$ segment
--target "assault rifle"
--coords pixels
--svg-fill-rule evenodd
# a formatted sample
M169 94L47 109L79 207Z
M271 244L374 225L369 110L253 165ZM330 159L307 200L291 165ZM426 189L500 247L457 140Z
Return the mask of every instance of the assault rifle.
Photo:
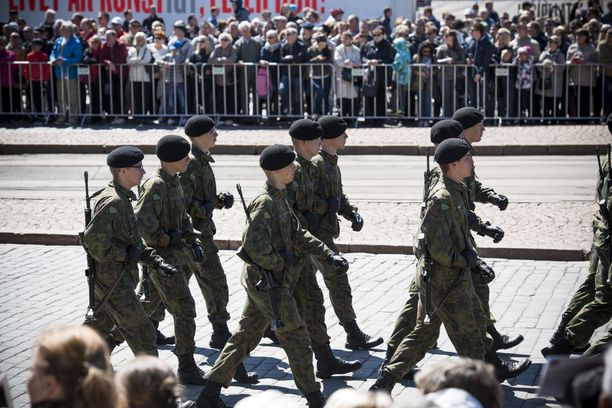
M85 276L87 277L88 289L88 294L89 300L85 316L85 321L88 322L96 320L95 315L95 275L96 275L94 259L90 254L84 242L84 231L79 233L80 241L86 253L87 267L85 270ZM88 172L84 171L85 195L85 206L84 210L85 228L91 223L92 213L88 183Z
M424 324L429 325L431 324L432 311L431 294L431 277L432 261L427 248L427 240L424 232L419 233L418 241L419 247L423 255L424 263L423 272L422 274L425 285L425 297L424 301L425 307L425 311ZM427 164L426 170L424 173L424 181L423 200L421 206L421 222L424 217L427 205L429 193L429 185L431 177L429 148L426 150Z

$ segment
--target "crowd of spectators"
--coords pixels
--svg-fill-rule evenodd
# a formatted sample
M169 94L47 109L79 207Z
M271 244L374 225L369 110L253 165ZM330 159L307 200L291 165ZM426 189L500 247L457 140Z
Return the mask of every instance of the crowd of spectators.
M0 23L0 92L2 120L25 119L16 112L40 119L46 111L55 123L77 125L84 116L93 122L107 119L117 126L130 118L138 123L156 118L170 125L179 124L189 115L200 112L220 115L223 122L250 121L256 118L298 117L336 113L348 118L364 117L374 125L394 116L410 125L418 117L420 126L428 126L433 119L451 116L456 109L468 105L482 109L488 118L598 119L606 116L612 109L612 1L604 7L595 0L577 2L567 17L554 6L547 15L537 15L533 4L525 1L516 15L496 12L492 1L486 1L484 9L475 4L460 16L445 13L438 18L428 6L415 21L393 16L393 10L386 6L381 17L364 19L333 8L327 17L308 7L298 11L294 4L284 4L278 16L266 11L253 19L240 0L232 0L234 14L222 20L216 7L200 20L193 14L180 21L165 22L152 5L150 15L142 21L135 20L129 10L117 17L101 11L94 20L77 13L68 21L56 19L54 10L46 10L44 22L27 22L12 10L8 23ZM26 61L30 64L9 64Z

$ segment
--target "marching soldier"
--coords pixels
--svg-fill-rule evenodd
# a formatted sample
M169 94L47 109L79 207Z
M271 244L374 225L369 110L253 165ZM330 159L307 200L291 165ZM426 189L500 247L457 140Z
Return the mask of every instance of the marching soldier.
M137 199L131 189L139 185L145 173L142 163L145 154L138 148L133 146L122 146L112 151L106 158L113 178L107 187L92 196L96 200L92 219L86 227L83 241L89 255L94 258L96 271L95 291L98 302L94 320L86 323L107 339L114 325L121 332L135 356L141 353L157 356L156 337L155 330L134 291L138 278L137 262L149 265L160 279L173 279L165 276L177 273L176 269L167 263L153 250L146 246L139 232L132 204ZM109 345L112 350L114 343L110 340Z
M253 200L247 210L247 223L242 240L244 258L250 258L243 271L242 283L248 294L238 329L228 341L213 367L206 375L207 383L197 402L198 407L224 407L220 397L220 389L229 385L236 366L257 346L266 328L271 321L279 323L272 327L281 345L287 354L292 372L298 389L307 400L310 407L324 407L325 401L320 391L320 384L315 380L309 336L298 309L293 293L299 274L295 267L299 256L309 254L333 265L337 273L346 273L349 263L302 228L299 221L286 201L286 186L292 182L296 167L294 163L296 155L288 146L272 145L263 150L260 157L260 165L266 176L267 181L264 192ZM267 290L261 290L262 280L266 283Z

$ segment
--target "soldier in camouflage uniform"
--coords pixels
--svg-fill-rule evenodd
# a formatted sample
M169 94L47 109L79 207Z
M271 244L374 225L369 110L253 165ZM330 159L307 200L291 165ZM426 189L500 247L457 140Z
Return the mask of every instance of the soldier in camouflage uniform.
M343 190L340 169L337 164L338 160L337 151L345 147L347 123L342 119L334 116L323 116L318 121L323 130L322 141L322 150L312 161L318 170L318 199L316 203L316 211L323 214L317 217L318 225L312 230L314 235L334 251L338 251L333 239L338 237L340 232L338 214L351 222L351 228L355 231L360 231L363 226L363 219L358 212L357 207L352 206ZM352 303L352 291L347 275L334 275L324 269L329 267L316 261L316 266L322 273L334 311L344 329L347 334L346 347L350 349L370 349L383 343L383 339L379 336L374 338L362 332L356 321L356 316Z
M183 271L188 261L194 259L200 262L204 261L204 253L185 208L179 173L186 171L190 159L189 154L190 147L189 142L180 136L168 135L159 140L155 151L160 161L160 166L155 175L146 181L141 188L140 195L135 211L141 233L146 243L179 269L179 273L168 279L161 279L155 274L149 275L151 280L161 298L162 302L174 319L176 342L175 353L179 359L178 374L179 380L184 384L204 385L203 373L194 361L195 341L195 303L189 290L186 277ZM154 309L158 305L150 304L150 308Z
M229 293L226 276L218 255L218 249L214 242L214 236L216 229L212 216L214 209L231 208L234 202L234 196L228 192L217 193L214 173L210 164L215 162L209 151L215 145L218 134L215 123L210 117L203 115L190 117L185 126L185 133L191 140L194 159L190 161L186 172L181 175L181 183L183 190L186 208L191 218L194 228L200 232L199 236L205 255L205 261L201 264L191 260L187 262L185 272L188 282L192 274L195 276L205 301L209 320L214 327L209 346L221 350L231 335L227 326L230 316L227 310L227 305L229 301ZM234 377L240 383L257 383L257 374L249 374L240 362Z
M89 254L94 259L96 271L95 292L98 303L108 295L101 309L96 311L94 321L85 322L106 338L114 325L122 333L135 356L141 353L158 356L155 341L155 331L134 291L138 277L137 262L150 265L156 274L171 274L177 272L175 268L167 264L151 248L147 248L139 232L131 202L137 199L131 188L139 185L145 172L142 166L143 152L135 146L123 146L113 150L106 159L114 179L107 187L91 196L96 200L91 221L86 227L83 242Z
M247 292L247 298L238 329L229 340L212 368L206 375L207 383L197 402L197 407L224 407L220 397L220 388L228 386L236 366L256 347L273 316L270 300L266 292L258 290L256 285L262 278L261 268L268 270L273 281L273 298L279 300L279 314L284 326L275 330L278 340L287 354L297 388L306 398L310 407L323 407L325 401L320 391L320 384L315 380L309 336L299 312L293 293L300 274L296 268L297 254L309 254L334 265L336 273L346 273L349 265L346 261L301 227L299 221L287 203L285 187L293 180L295 169L295 154L287 146L273 145L265 148L260 157L260 164L266 175L267 181L264 192L253 200L248 208L249 218L241 241L244 251L254 263L245 265L241 281Z
M471 223L470 228L479 235L491 237L494 243L498 243L503 239L504 233L502 229L482 220L474 213L475 207L475 202L493 204L503 211L508 207L508 200L506 196L496 193L492 188L484 187L474 172L467 181L470 197ZM479 268L475 271L474 282L475 290L481 302L482 307L489 318L489 323L487 327L487 333L493 338L493 346L495 350L512 348L521 343L525 338L520 334L514 337L499 333L494 325L495 320L490 310L490 292L487 275L494 275L493 270L486 264L479 263ZM475 152L472 145L481 141L484 131L484 115L478 109L471 107L465 107L456 111L452 119L457 121L463 126L463 138L470 146L470 150L473 156ZM485 279L482 279L484 273Z
M307 328L317 363L316 375L320 378L327 378L335 374L344 374L359 369L363 364L359 361L345 361L334 355L330 347L330 340L325 322L325 310L323 294L316 277L316 269L310 256L306 253L302 254L296 253L297 258L295 268L300 274L294 294L300 314ZM316 189L318 185L317 170L311 159L320 152L322 129L318 122L307 119L299 119L292 124L289 131L297 158L296 170L293 181L287 187L287 201L297 216L302 226L310 232L317 228L318 221L318 215L324 215ZM337 275L336 271L332 268L323 268L322 272ZM328 278L334 279L335 275Z
M514 377L525 371L531 363L527 358L521 362L502 361L491 347L492 341L486 337L487 318L474 291L471 272L480 260L474 246L469 229L469 195L464 180L474 166L468 144L458 138L451 138L442 142L436 149L436 159L441 166L440 179L429 180L431 188L426 191L426 204L417 236L421 233L425 234L427 245L426 249L415 246L415 251L419 256L416 279L418 309L415 328L407 335L403 332L404 337L394 334L393 339L401 343L394 349L390 349L377 381L371 389L382 389L390 392L397 381L408 374L434 343L439 335L439 326L443 323L459 355L482 359L494 365L498 379L503 380ZM422 272L425 268L424 249L433 260L429 271L431 282L431 302L433 309L430 325L424 322L425 288ZM399 320L409 325L413 322L413 310L405 313L414 298L412 294Z

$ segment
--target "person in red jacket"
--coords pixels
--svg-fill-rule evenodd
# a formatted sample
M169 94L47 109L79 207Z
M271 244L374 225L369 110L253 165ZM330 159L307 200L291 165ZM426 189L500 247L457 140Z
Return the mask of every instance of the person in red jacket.
M29 105L33 113L40 113L44 111L43 103L47 89L47 85L50 78L50 72L49 57L43 50L44 42L39 39L34 39L31 43L32 51L27 54L26 59L30 64L24 66L23 73L24 80L29 81L30 87L29 92L27 95L30 101Z

